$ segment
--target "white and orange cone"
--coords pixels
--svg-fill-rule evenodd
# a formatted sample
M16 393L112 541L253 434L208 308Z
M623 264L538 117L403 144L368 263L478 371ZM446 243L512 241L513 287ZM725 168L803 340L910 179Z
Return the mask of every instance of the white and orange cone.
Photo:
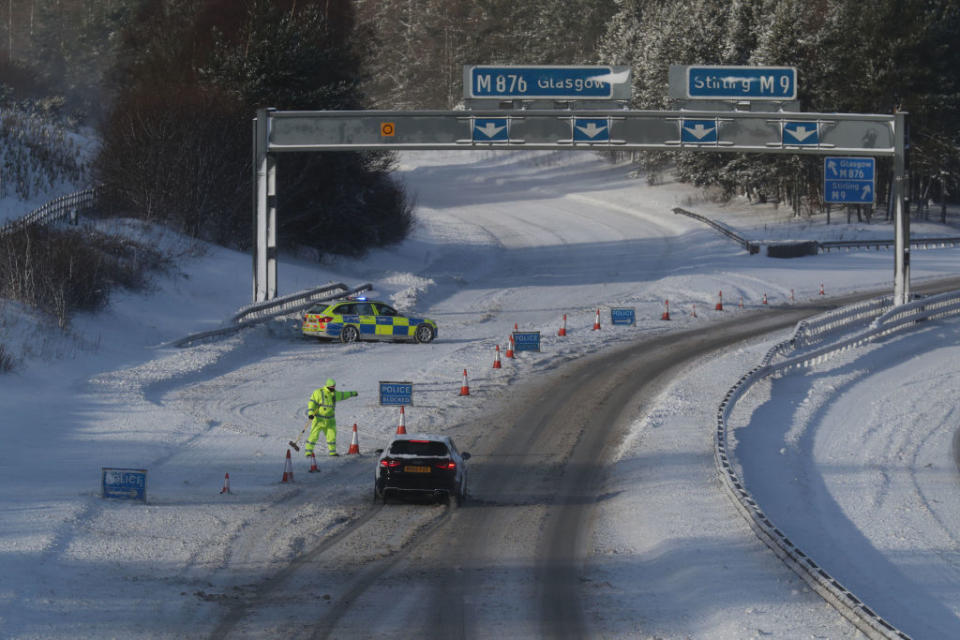
M229 473L225 474L224 482L223 486L219 494L231 494L230 488Z
M311 454L310 457L311 461L311 465L308 471L311 473L319 472L319 468L317 466L316 458L314 454Z
M405 426L405 414L404 407L405 406L401 405L400 410L400 417L399 424L396 431L396 434L403 435L407 433Z
M466 396L470 395L470 391L468 385L467 372L465 368L463 371L463 379L461 389L459 395L462 396Z
M669 307L669 302L667 299L665 302L665 309L661 317L661 320L665 320L666 321L670 320Z
M716 302L715 310L718 311L723 311L723 306L722 291L723 290L719 291L719 298L717 304Z
M493 365L493 369L498 369L502 368L502 365L500 355L500 350L499 345L496 345L495 358Z
M567 335L566 322L567 318L566 314L563 314L562 319L562 323L561 327L558 331L557 336L563 337Z
M791 288L790 293L790 297L791 303L794 303L795 301L794 289Z
M512 333L509 337L508 346L504 356L507 358L514 358L514 348L513 350L514 343L514 339Z
M283 483L294 482L294 477L291 456L290 451L288 448L286 455L284 470L281 482Z
M743 300L742 296L740 296L738 304L738 308L741 309L745 308L744 307Z
M354 422L352 430L352 440L350 446L348 450L347 455L359 455L360 453L358 439L357 424Z
M691 312L692 317L696 318L697 317L696 306L694 303L692 306L692 314Z
M820 284L819 293L819 295L825 295L824 285L822 281Z
M600 310L598 309L596 310L595 321L592 330L597 331L597 330L601 330L600 319Z
M762 303L763 305L767 305L768 304L767 295L764 291L762 298Z

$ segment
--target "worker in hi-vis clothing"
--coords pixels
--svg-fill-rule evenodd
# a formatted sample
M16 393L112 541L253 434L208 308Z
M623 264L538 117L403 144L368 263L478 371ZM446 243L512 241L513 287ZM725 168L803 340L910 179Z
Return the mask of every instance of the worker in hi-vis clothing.
M318 441L321 431L324 432L328 450L329 456L337 456L336 445L336 432L335 409L336 403L358 395L357 391L336 391L336 383L334 379L328 378L324 387L315 390L309 399L307 413L312 422L311 430L305 446L305 455L309 457L314 455L314 448Z

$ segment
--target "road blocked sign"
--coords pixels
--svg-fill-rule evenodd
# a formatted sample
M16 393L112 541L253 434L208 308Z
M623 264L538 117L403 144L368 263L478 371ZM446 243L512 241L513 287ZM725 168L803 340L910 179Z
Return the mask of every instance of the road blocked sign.
M514 352L529 351L540 351L540 331L534 331L532 332L513 332L514 344Z
M615 307L610 309L611 325L635 325L636 321L636 315L635 308Z
M413 406L413 382L379 381L379 401L380 405L396 406Z
M135 500L146 502L146 484L147 470L143 469L111 468L101 468L102 497L109 498Z

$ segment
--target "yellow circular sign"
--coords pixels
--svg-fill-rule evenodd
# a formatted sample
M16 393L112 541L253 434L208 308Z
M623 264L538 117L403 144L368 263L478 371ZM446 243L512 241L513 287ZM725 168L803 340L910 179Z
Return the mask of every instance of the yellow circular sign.
M382 137L393 137L395 134L395 124L392 122L382 122L380 126L380 133Z

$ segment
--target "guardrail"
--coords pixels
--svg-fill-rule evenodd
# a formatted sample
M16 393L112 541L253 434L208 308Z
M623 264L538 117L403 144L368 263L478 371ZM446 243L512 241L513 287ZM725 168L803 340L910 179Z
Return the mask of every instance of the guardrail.
M31 212L0 227L0 238L23 228L36 224L47 224L56 222L93 208L96 201L96 188L88 188L83 190L62 196L48 202Z
M349 289L344 283L329 283L316 288L281 297L268 301L252 304L242 308L231 317L229 326L192 334L165 344L161 346L185 347L197 342L230 334L265 321L298 312L311 306L315 303L341 298L372 290L372 284L368 283Z
M678 207L671 210L676 214L681 214L698 220L708 225L739 244L751 254L757 254L760 250L760 245L749 241L723 225L701 215Z
M759 366L744 374L726 394L717 411L717 427L715 439L715 464L724 487L757 536L771 548L778 557L808 583L812 588L871 639L909 639L906 634L881 617L831 576L772 523L742 483L730 460L727 444L727 421L736 403L758 380L798 368L813 366L835 355L924 321L960 314L960 292L955 291L919 299L896 307L890 306L889 298L880 298L824 314L798 324L793 336L769 350ZM789 355L814 342L822 341L831 333L835 334L857 330L853 335L802 354Z
M818 242L818 253L826 253L833 250L868 249L893 249L895 245L895 240L853 240L849 241L830 241ZM914 249L934 249L960 246L960 237L943 237L941 238L911 238L910 247Z

